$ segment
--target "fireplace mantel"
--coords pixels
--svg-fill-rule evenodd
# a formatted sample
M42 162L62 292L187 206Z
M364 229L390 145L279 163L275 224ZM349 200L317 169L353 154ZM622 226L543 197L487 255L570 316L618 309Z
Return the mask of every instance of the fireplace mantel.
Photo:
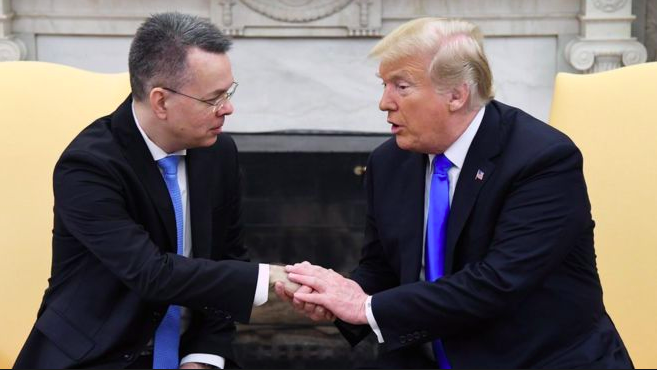
M544 121L548 118L555 74L559 72L590 73L646 61L646 48L632 37L630 31L633 20L631 0L255 0L192 0L183 2L172 0L66 0L0 0L0 60L39 60L64 64L101 72L121 72L127 70L127 54L131 39L140 23L152 13L175 10L209 19L234 38L235 46L230 55L240 88L235 97L236 114L228 120L227 132L263 132L285 130L317 130L386 133L389 129L383 114L378 111L378 100L381 94L380 81L375 77L377 62L367 58L368 51L380 38L402 23L417 17L433 16L462 18L478 24L486 36L485 46L492 66L498 100L521 108Z

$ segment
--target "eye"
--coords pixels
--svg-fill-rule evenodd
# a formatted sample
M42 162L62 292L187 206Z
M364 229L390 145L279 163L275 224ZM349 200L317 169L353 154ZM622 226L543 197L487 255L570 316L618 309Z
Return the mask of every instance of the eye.
M410 87L408 84L397 84L397 88L403 91L404 90Z

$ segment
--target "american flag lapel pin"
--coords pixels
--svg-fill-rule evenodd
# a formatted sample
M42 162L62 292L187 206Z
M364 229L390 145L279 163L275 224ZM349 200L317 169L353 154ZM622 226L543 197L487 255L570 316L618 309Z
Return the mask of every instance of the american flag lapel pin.
M482 181L484 177L484 173L480 168L477 172L476 176L475 177L476 180Z

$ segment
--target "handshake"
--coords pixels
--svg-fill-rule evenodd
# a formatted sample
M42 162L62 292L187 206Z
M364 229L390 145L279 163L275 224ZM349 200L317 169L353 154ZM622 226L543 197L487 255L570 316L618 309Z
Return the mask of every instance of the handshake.
M356 282L346 278L332 270L313 265L308 262L304 262L293 265L283 266L270 265L270 284L280 299L289 303L298 312L315 321L332 321L337 318L348 323L358 325L367 324L366 307L368 296Z

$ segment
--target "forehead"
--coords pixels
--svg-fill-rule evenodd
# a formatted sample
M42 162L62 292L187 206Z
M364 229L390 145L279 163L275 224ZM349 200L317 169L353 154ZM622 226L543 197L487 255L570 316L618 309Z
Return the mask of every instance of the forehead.
M393 60L385 60L380 63L378 76L385 81L399 79L404 79L419 80L428 77L428 69L430 60L421 56L411 56Z
M232 70L230 60L227 54L223 53L214 53L201 50L197 48L193 48L188 52L187 59L187 67L191 78L191 82L204 85L219 85L224 88L232 84L233 80Z

